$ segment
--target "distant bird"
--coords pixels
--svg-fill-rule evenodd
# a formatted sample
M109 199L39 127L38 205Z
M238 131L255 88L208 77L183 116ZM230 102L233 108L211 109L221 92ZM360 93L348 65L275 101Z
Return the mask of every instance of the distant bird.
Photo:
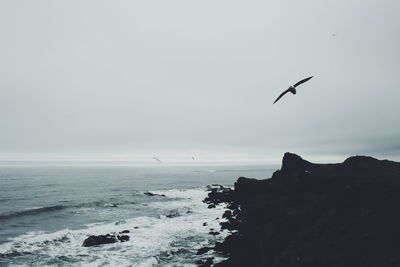
M289 87L289 88L279 95L279 97L272 103L274 104L287 93L290 92L295 95L296 93L296 87L300 85L301 84L306 82L312 78L314 77L312 76L307 78L306 78Z
M156 160L161 163L163 162L159 159L155 157L152 158Z
M195 160L195 158L196 157L192 156L192 160Z

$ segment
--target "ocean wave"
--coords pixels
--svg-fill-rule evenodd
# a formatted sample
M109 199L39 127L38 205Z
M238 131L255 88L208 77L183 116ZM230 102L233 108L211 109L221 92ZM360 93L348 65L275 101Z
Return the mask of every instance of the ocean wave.
M159 191L151 191L158 195L163 195L168 194L165 199L153 198L149 198L143 194L150 191L139 191L135 192L135 196L139 198L134 201L130 200L120 200L112 198L105 200L92 201L90 202L73 204L69 201L60 201L64 203L64 204L58 204L41 207L34 207L16 211L7 212L0 214L0 221L2 221L25 216L32 216L69 209L94 208L116 208L120 207L124 205L136 205L141 203L145 201L144 203L157 203L159 202L163 203L172 199L187 198L191 196L187 193L181 193L185 191L167 190L162 191L158 190ZM71 204L65 204L70 202Z
M4 220L9 219L16 217L28 216L32 215L36 215L42 213L52 212L62 210L68 207L69 206L59 205L52 205L54 206L39 207L31 208L18 211L10 212L4 214L0 214L0 220Z
M60 204L52 205L41 207L34 207L16 211L7 212L0 214L0 221L7 220L19 217L40 215L46 213L61 211L67 209L75 209L88 208L115 208L119 207L123 205L134 205L138 204L138 201L119 201L112 199L108 200L104 200L94 201L84 203L72 204L67 205L67 204ZM70 201L62 201L64 203L66 203Z
M202 201L206 195L204 188L200 189L154 191L155 193L164 194L170 197L168 201L151 202L148 207L156 210L162 214L178 216L143 216L125 219L121 221L88 224L80 229L65 229L54 232L31 232L12 238L7 242L0 245L0 254L9 263L27 262L35 257L35 262L41 266L56 265L63 265L67 262L72 263L68 266L97 266L101 265L114 266L193 266L195 260L199 258L196 254L197 249L212 242L219 241L226 235L221 230L221 235L215 236L208 235L210 228L219 229L220 219L225 207L221 205L214 209L209 209ZM89 235L97 235L118 233L123 230L129 230L130 241L92 247L82 247L82 243Z

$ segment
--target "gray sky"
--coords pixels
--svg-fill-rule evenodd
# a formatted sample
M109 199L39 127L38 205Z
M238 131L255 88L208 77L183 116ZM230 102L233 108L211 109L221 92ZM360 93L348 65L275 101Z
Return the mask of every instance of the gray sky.
M58 159L149 160L154 156L173 161L191 160L192 155L203 161L225 161L262 162L272 159L279 160L284 152L291 151L316 161L331 157L343 158L357 153L389 158L398 158L400 147L399 99L400 41L399 1L395 0L306 0L240 1L228 0L108 1L92 0L80 1L2 0L0 6L0 160ZM274 99L290 85L309 75L316 77L300 87L296 96L288 95L273 106Z

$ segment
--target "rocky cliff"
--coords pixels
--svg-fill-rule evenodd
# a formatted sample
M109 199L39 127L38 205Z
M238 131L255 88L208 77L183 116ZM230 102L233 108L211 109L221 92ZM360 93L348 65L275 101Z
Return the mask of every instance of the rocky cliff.
M214 266L253 266L281 267L300 266L308 267L315 266L342 266L400 266L400 163L363 156L350 157L342 163L332 164L317 164L309 162L294 154L286 153L283 158L281 169L275 172L271 179L259 180L241 177L236 182L233 190L213 190L204 201L212 205L227 201L231 210L223 215L229 222L223 223L221 227L236 231L225 239L224 243L217 243L213 249L230 257L227 260Z

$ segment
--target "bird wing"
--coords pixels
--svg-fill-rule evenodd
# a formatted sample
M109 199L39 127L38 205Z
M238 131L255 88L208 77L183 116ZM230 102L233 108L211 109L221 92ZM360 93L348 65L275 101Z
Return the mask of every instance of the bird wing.
M314 77L312 76L309 77L304 79L298 82L293 86L296 87L301 84L306 82L312 78Z
M287 93L290 91L290 88L284 91L284 92L279 95L279 97L272 103L274 104Z

